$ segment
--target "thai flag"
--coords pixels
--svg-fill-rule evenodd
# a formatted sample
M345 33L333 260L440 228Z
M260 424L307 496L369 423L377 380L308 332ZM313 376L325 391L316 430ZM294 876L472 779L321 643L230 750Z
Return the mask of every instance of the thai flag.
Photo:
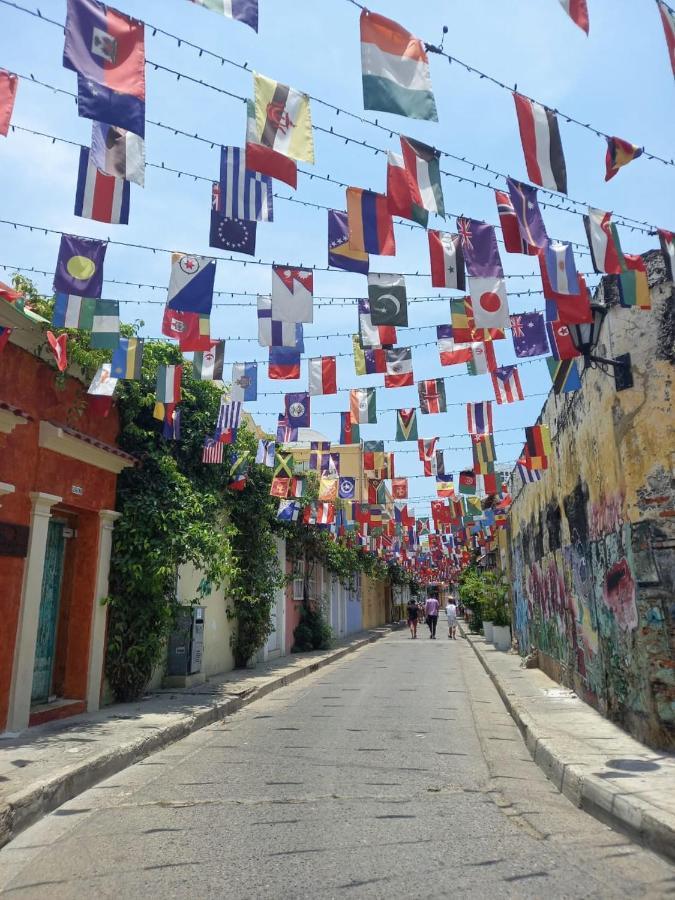
M81 147L74 213L78 216L109 224L128 224L130 204L130 183L120 178L105 174L97 169L93 162L89 148Z
M491 401L482 401L474 403L467 403L468 434L478 435L492 433L493 429L492 418L492 405Z

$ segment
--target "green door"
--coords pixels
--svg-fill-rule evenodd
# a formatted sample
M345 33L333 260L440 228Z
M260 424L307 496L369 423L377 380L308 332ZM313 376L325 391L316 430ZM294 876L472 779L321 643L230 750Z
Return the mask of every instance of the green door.
M45 702L49 696L51 689L57 627L63 570L65 543L64 529L65 523L50 519L48 531L42 587L31 698L32 703Z

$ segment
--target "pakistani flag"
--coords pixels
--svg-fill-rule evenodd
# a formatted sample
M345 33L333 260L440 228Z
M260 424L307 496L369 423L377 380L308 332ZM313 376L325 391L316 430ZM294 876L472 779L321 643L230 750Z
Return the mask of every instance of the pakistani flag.
M376 399L376 392L375 388L366 388L364 389L353 389L350 393L350 403L351 421L355 424L374 424L377 422Z
M120 336L119 302L111 300L96 300L93 313L90 345L92 349L118 349Z
M404 277L400 275L369 273L368 278L368 290L371 320L373 325L389 325L407 327L408 323L407 304L407 297Z

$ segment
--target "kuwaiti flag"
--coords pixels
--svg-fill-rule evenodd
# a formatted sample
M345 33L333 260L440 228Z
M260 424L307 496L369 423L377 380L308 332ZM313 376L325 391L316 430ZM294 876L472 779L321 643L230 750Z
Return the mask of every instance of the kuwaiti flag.
M492 406L491 401L481 401L466 404L467 413L468 433L474 435L493 433Z
M675 76L675 14L671 8L662 0L657 0L658 7L660 12L673 73Z
M621 263L622 252L616 227L611 220L611 213L589 207L588 215L583 216L593 263L596 273L619 274L623 271Z
M308 386L310 395L324 395L337 393L336 374L336 357L332 356L313 358L308 360Z
M510 403L525 399L523 393L518 371L516 366L504 366L496 368L491 374L491 377L494 389L496 402L499 404Z
M127 16L95 0L68 0L65 33L63 66L78 73L78 112L80 116L122 127L143 137L145 129L145 56L143 23Z
M428 237L431 268L432 286L459 290L466 290L464 257L460 237L456 234L446 233L434 230L428 230Z
M258 367L256 362L233 363L230 391L230 399L234 401L247 402L251 402L257 400L257 387Z
M531 186L507 177L507 185L515 213L517 217L521 236L528 245L539 248L544 247L548 242L548 237L537 199L537 189Z
M216 260L206 257L173 252L171 274L168 292L167 308L210 315L212 306L216 267Z
M192 0L192 2L205 8L221 14L232 19L239 21L247 25L257 32L258 30L258 0Z
M589 33L589 18L587 6L587 0L560 0L561 5L565 11L575 23L579 27L588 35Z
M432 147L401 135L400 139L402 154L388 153L387 192L389 209L392 214L407 218L426 226L429 212L444 216L445 214L439 163L440 153Z
M607 137L606 170L605 181L608 181L618 173L619 169L642 155L643 151L640 147L618 137Z
M529 179L534 183L551 190L563 193L567 193L567 179L565 162L556 114L551 110L515 92L514 97L520 133Z
M470 278L470 290L475 324L477 328L505 328L510 325L510 321L505 282L503 278Z
M274 320L290 323L313 323L313 274L311 270L294 269L281 266L272 266L272 275L271 311Z
M141 137L126 129L100 122L92 122L91 159L96 167L103 173L135 183L143 187L145 182L145 142Z
M360 28L364 108L388 112L413 118L437 121L438 117L431 84L428 57L422 41L416 38L394 21L363 9L360 19Z
M193 360L193 372L195 379L207 381L222 381L223 377L225 346L225 341L214 341L208 350L200 351L195 352Z
M441 365L445 366L468 362L472 359L471 343L456 343L454 339L452 325L439 325L437 328L437 343Z
M574 257L573 249L571 244L552 241L548 241L542 252L550 285L554 293L569 295L579 295L580 287Z
M374 424L377 422L376 399L376 390L373 388L364 388L350 390L350 410L351 420L353 424Z
M310 104L308 95L254 72L254 89L256 142L270 149L296 160L314 163L314 150Z
M349 247L349 239L348 216L346 212L337 210L328 209L328 265L337 268L362 274L368 274L369 268L369 255L364 252L353 250Z
M298 392L285 394L285 412L289 425L293 428L309 428L311 420L311 401L310 394L306 392Z
M386 366L386 371L384 379L384 386L387 388L396 388L414 385L412 354L411 348L396 348L385 350Z
M363 189L349 187L346 191L346 199L349 237L348 242L350 250L377 255L395 255L396 249L392 217L387 196Z
M74 213L78 216L109 224L129 224L130 193L130 182L104 173L98 170L93 162L89 148L81 147L79 164Z

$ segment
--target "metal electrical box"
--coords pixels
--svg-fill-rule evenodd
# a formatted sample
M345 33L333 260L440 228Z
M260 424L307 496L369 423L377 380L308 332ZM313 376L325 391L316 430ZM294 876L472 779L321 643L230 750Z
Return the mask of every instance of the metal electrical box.
M204 623L205 607L184 607L178 615L175 628L169 638L167 672L168 676L184 676L199 673L202 667L204 642Z

